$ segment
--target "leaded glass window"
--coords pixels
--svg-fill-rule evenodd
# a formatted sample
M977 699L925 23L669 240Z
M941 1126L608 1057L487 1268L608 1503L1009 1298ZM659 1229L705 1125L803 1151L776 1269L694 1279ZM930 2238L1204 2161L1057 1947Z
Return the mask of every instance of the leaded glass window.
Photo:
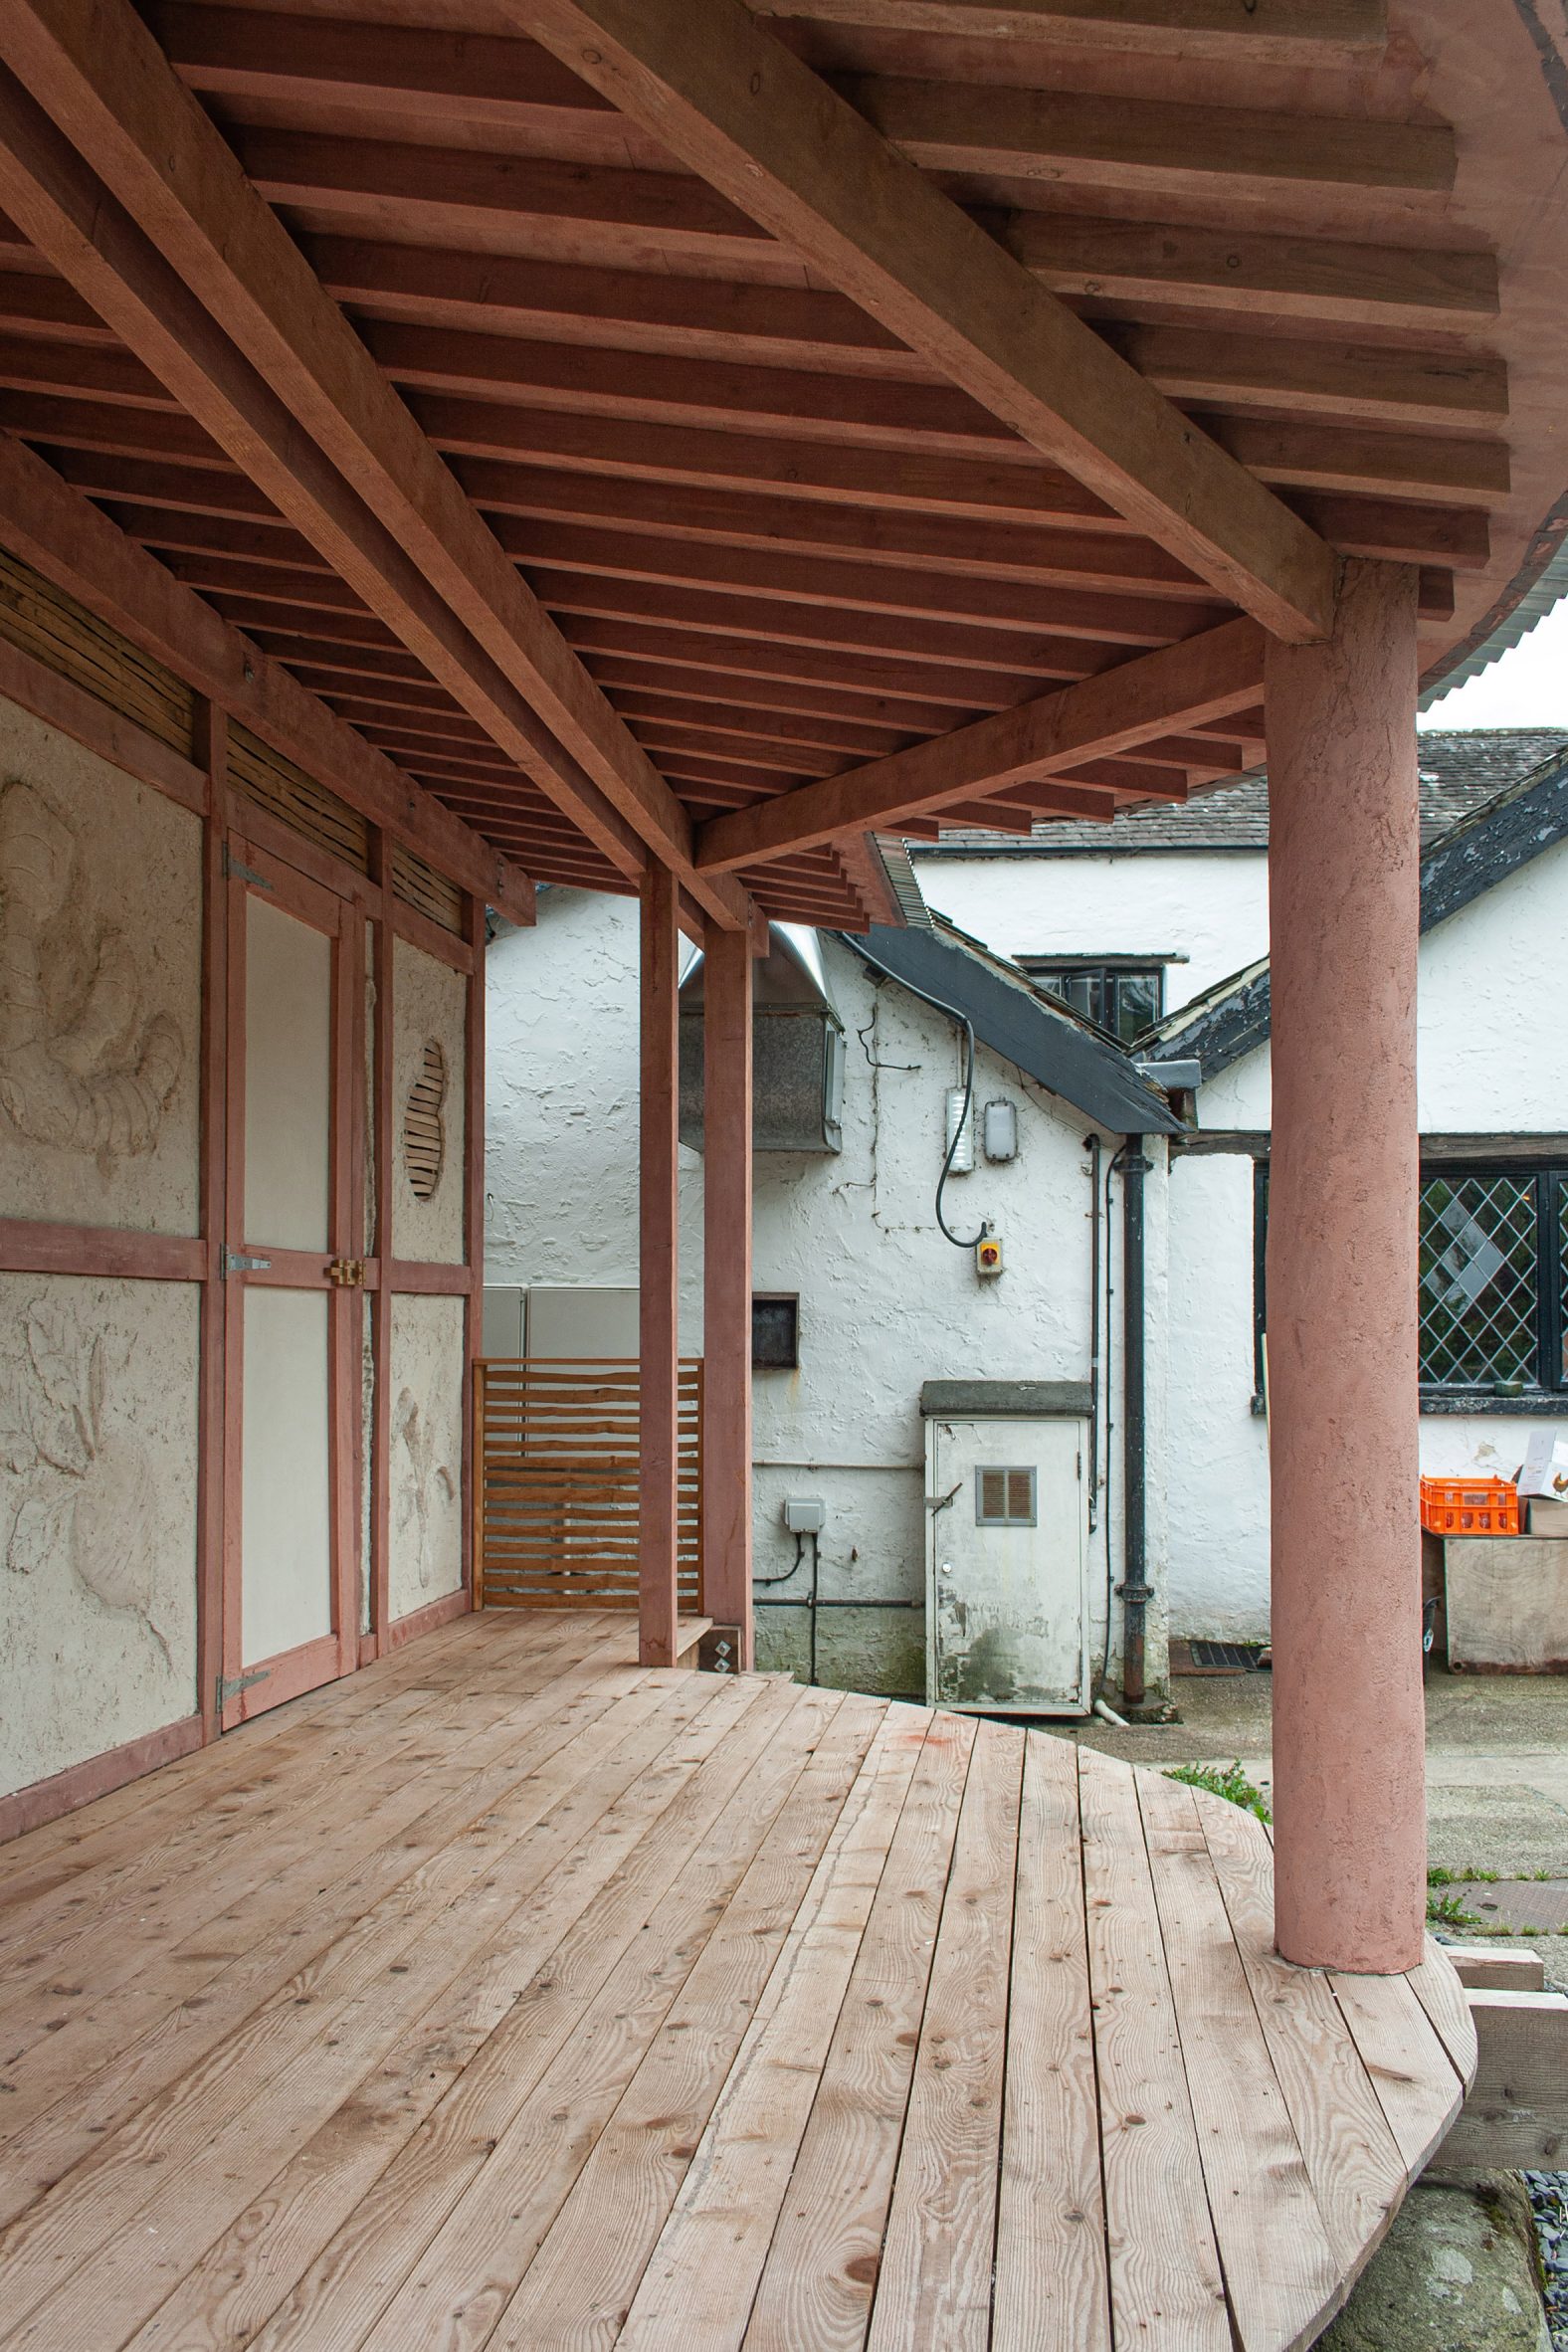
M1478 1168L1426 1169L1421 1180L1418 1299L1420 1384L1428 1396L1543 1396L1568 1393L1568 1168L1525 1166ZM1260 1392L1267 1313L1265 1239L1269 1209L1269 1163L1258 1167L1255 1201L1255 1310Z
M1538 1386L1541 1330L1538 1179L1533 1172L1429 1176L1421 1188L1420 1296L1420 1350L1422 1383L1437 1388L1512 1390Z

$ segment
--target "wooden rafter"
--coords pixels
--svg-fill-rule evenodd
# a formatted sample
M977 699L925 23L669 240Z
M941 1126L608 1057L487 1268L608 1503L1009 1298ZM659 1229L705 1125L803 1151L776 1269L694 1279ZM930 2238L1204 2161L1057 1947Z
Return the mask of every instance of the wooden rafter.
M1078 45L1107 52L1163 54L1179 44L1183 53L1205 49L1231 60L1240 48L1260 62L1316 63L1340 53L1357 56L1377 53L1387 41L1387 0L1259 0L1243 14L1231 0L751 0L754 15L812 19L902 31Z
M27 449L0 434L0 541L293 760L319 778L368 818L403 840L469 890L520 922L533 920L532 882L509 860L418 786L278 664L235 631Z
M129 6L79 0L17 0L0 22L0 54L51 117L91 153L104 183L191 289L202 308L354 489L371 521L420 582L430 582L476 657L458 664L393 590L381 552L370 566L333 530L333 557L351 561L374 605L428 658L467 706L505 735L505 746L623 872L629 871L628 840L672 866L713 918L731 926L750 921L744 892L695 874L688 816L542 612L284 229ZM326 514L289 479L263 485L319 544ZM210 374L180 396L205 425L214 426ZM254 429L233 433L214 436L249 458ZM484 682L489 669L510 689L511 710ZM69 238L83 267L81 227ZM179 353L162 352L160 374Z
M518 20L608 98L1043 453L1063 466L1274 632L1293 642L1323 635L1333 602L1333 557L1323 541L1186 419L761 26L734 0L516 0Z
M1028 702L883 759L707 823L698 834L701 861L721 870L831 842L844 832L895 828L902 818L933 813L1025 780L1058 775L1200 721L1249 707L1259 697L1266 638L1258 624L1239 619L1197 638L1169 646L1052 695Z

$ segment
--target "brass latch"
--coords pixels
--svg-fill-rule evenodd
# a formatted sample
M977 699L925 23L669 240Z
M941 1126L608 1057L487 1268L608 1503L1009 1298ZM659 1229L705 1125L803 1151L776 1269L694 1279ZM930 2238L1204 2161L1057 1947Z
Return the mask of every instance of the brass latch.
M328 1280L335 1286L344 1287L363 1286L366 1269L363 1260L338 1258L329 1262L326 1271Z

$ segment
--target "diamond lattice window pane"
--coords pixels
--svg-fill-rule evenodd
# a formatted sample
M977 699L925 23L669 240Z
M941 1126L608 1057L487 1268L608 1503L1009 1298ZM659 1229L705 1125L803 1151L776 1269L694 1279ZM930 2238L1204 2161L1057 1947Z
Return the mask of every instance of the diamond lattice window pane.
M1421 1381L1430 1386L1459 1388L1537 1385L1537 1223L1534 1179L1526 1174L1426 1179L1421 1192L1420 1288Z

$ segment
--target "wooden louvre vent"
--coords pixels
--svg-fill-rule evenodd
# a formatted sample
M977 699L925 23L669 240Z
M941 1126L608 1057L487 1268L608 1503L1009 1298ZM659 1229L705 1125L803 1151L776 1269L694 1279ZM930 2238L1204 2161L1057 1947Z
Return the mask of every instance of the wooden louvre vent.
M476 1364L476 1606L638 1608L640 1367L635 1359L495 1359ZM700 1359L683 1359L680 1376L678 1594L683 1615L701 1610L702 1367Z
M1001 1525L1033 1525L1036 1520L1036 1474L1033 1468L984 1467L977 1471L977 1521L982 1524Z
M188 759L193 756L194 691L183 681L8 550L0 550L0 634L39 663L101 700Z
M438 1040L427 1040L421 1051L419 1071L409 1092L404 1113L402 1139L404 1167L412 1190L421 1202L430 1202L439 1187L445 1155L445 1130L443 1110L448 1084L446 1054Z
M369 872L369 823L359 812L238 721L230 720L228 748L228 775L236 790L301 838L362 874Z

